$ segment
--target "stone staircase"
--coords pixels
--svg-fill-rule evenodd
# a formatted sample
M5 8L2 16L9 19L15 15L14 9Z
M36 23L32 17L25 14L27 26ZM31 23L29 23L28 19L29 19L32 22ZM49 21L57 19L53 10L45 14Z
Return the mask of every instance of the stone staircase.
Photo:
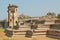
M32 28L28 25L20 25L20 28L16 30L13 30L13 35L16 36L16 35L19 36L17 35L24 36L25 36L27 31L32 31L33 33L32 37L33 36L37 36L42 35L46 35L47 30L49 30L49 26L47 25L38 25L37 29L32 30L34 29L30 29Z
M29 37L33 36L31 37L38 36L46 36L44 37L48 36L47 37L60 38L60 30L55 29L55 25L52 30L51 28L50 30L50 26L45 24L39 24L37 28L38 29L31 29L31 26L27 24L23 24L25 25L20 25L19 29L10 30L12 29L8 30L11 31L13 31L13 35L12 36L16 37L17 36L24 37L29 36L27 37L31 36ZM10 33L9 34L10 36Z

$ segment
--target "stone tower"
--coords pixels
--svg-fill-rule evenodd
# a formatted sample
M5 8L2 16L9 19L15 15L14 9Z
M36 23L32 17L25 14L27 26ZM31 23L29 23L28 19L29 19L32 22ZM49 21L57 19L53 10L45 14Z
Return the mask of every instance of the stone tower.
M10 5L9 3L8 10L8 22L9 28L13 28L17 26L18 22L18 16L17 9L19 8L15 5Z

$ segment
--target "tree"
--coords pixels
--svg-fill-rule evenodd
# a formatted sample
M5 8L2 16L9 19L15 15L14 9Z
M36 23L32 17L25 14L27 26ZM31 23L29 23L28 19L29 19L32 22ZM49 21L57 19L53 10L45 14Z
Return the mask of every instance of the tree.
M59 15L58 13L57 18L60 19L60 14Z

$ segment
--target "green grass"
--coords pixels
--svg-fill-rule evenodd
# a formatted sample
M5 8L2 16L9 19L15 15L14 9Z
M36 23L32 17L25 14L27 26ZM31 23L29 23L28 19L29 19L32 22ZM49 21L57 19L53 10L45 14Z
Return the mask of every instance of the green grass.
M5 30L2 28L0 28L0 32L3 32Z

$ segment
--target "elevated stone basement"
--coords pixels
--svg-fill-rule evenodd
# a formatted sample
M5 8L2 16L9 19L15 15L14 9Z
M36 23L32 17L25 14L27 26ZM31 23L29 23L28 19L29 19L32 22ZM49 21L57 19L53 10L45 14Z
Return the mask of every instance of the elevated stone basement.
M7 28L6 32L7 30L6 34L7 33L6 35L10 37L18 36L25 37L29 37L30 38L36 36L43 36L55 38L60 38L60 23L50 24L52 23L48 24L44 24L45 22L42 24L41 22L36 24L36 20L35 22L30 22L30 23L26 21L25 22L21 22L19 23L19 27L20 28L16 29Z

